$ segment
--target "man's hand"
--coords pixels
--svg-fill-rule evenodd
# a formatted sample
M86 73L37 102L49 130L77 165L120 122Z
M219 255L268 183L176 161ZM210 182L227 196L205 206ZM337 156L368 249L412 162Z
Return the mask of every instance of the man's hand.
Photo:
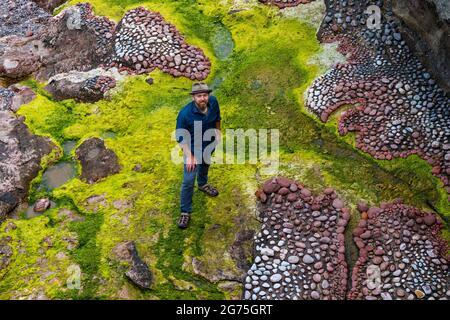
M220 129L215 129L215 139L217 144L221 144L220 143L222 139L222 134Z
M186 167L188 172L195 170L195 166L197 165L197 161L195 157L191 153L186 159Z

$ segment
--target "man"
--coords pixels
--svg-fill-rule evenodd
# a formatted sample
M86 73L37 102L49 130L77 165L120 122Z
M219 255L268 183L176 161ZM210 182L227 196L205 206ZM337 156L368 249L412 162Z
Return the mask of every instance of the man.
M187 228L192 212L192 201L195 180L197 176L198 189L210 196L215 197L218 195L218 190L208 183L208 172L210 164L210 157L214 150L207 146L209 145L215 146L220 140L220 130L221 120L219 104L216 97L210 95L211 91L206 83L193 83L191 93L192 101L184 107L179 113L177 118L176 129L177 142L179 143L183 151L184 165L184 172L181 190L181 215L178 221L178 227L183 229ZM212 130L214 133L209 140L207 136L211 135Z

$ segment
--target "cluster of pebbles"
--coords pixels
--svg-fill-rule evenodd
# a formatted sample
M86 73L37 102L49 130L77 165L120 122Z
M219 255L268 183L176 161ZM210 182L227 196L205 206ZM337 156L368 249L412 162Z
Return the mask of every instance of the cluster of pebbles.
M35 2L27 0L0 0L0 37L11 35L25 36L29 36L38 31L51 16L47 11L38 6Z
M291 7L297 6L301 4L306 4L311 2L314 0L258 0L262 3L267 4L274 5L282 9L282 8Z
M359 258L353 270L352 281L352 288L348 295L348 299L386 300L399 299L403 300L424 299L450 299L450 278L449 268L450 256L447 256L447 242L437 237L443 225L434 215L406 205L396 202L389 204L383 204L379 207L372 207L367 210L363 209L362 218L353 232L355 242L359 249Z
M381 203L380 207L371 207L361 202L357 207L361 214L361 219L353 230L354 242L359 251L359 257L348 280L348 273L344 232L350 218L350 212L331 187L327 188L320 194L316 196L302 184L283 177L277 177L265 182L256 195L259 201L259 211L262 222L261 230L255 237L255 259L244 280L244 299L249 300L342 300L347 299L351 300L450 299L449 267L450 263L447 242L439 237L443 224L435 215L403 204L399 198L391 203Z
M347 278L347 265L345 259L344 231L350 217L349 211L331 188L325 189L322 194L316 196L303 185L283 177L279 177L266 182L256 194L260 201L260 214L263 222L261 231L255 236L256 254L254 263L248 271L244 284L245 288L244 298L253 300L268 299L309 300L323 299L327 300L344 299L346 294Z
M17 81L24 77L34 74L39 80L46 80L56 75L73 71L85 72L99 67L107 70L115 68L121 72L125 71L129 74L140 74L150 72L157 68L176 77L182 76L194 80L204 80L210 73L211 63L200 48L189 45L173 25L169 23L157 12L153 12L140 7L128 11L118 24L105 17L95 16L89 3L81 3L70 7L53 17L38 7L33 1L20 0L15 5L16 10L10 14L6 12L0 17L0 29L3 33L0 38L0 77ZM20 17L27 7L34 8L34 14L29 16L29 20L19 21L9 27L8 17ZM14 34L13 38L6 37ZM92 79L98 81L103 79Z
M112 58L112 66L123 67L121 66L129 67L138 72L150 72L154 69L157 68L176 77L184 76L193 80L203 80L208 76L211 64L201 49L187 44L184 39L173 25L167 23L161 15L157 12L152 12L140 7L138 7L127 12L120 22L116 30L114 37L114 55Z
M61 19L66 25L69 30L86 30L91 34L95 36L95 54L101 59L108 59L111 51L111 38L116 26L114 22L105 17L95 15L92 10L92 6L88 3L81 3L67 9L55 18Z
M440 178L450 194L450 116L449 99L433 78L411 51L403 39L399 25L389 8L389 1L337 1L329 0L327 7L327 12L318 34L322 42L340 42L339 50L349 58L347 64L339 64L329 72L315 80L306 94L306 107L325 123L334 111L344 105L354 105L355 107L342 113L339 122L339 133L344 136L348 131L357 131L357 147L377 158L390 160L395 157L406 157L412 154L417 154L431 164L433 174ZM383 11L379 29L371 29L371 18L365 12L371 4L378 5Z

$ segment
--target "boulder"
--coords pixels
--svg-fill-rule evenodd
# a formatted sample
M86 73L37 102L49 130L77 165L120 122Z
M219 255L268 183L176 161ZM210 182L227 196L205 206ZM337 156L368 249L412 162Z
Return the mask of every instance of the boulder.
M118 162L118 159L114 151L106 148L103 140L98 138L90 138L82 143L75 152L77 160L81 162L82 170L81 179L91 184L101 179L116 173L120 172L121 168Z
M126 241L118 245L113 249L113 253L115 254L119 261L128 265L128 269L125 274L134 284L143 289L150 289L152 282L153 277L151 272L149 268L145 263L139 256L134 241Z

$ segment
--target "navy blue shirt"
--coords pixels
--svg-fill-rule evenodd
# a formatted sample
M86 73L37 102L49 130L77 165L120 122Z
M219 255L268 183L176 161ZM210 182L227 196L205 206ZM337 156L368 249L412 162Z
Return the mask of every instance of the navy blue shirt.
M198 151L203 152L206 146L216 139L213 137L208 141L204 141L203 137L206 130L216 128L216 122L221 120L219 104L217 98L214 96L209 96L207 107L208 109L206 115L199 110L194 101L192 101L182 108L177 117L176 129L183 129L187 130L186 135L188 131L191 138L190 139L190 149L193 154L196 147ZM195 141L194 136L194 121L197 121L197 130L200 130L200 122L201 124L201 134L200 141ZM176 139L178 143L187 143L181 131L176 131Z

